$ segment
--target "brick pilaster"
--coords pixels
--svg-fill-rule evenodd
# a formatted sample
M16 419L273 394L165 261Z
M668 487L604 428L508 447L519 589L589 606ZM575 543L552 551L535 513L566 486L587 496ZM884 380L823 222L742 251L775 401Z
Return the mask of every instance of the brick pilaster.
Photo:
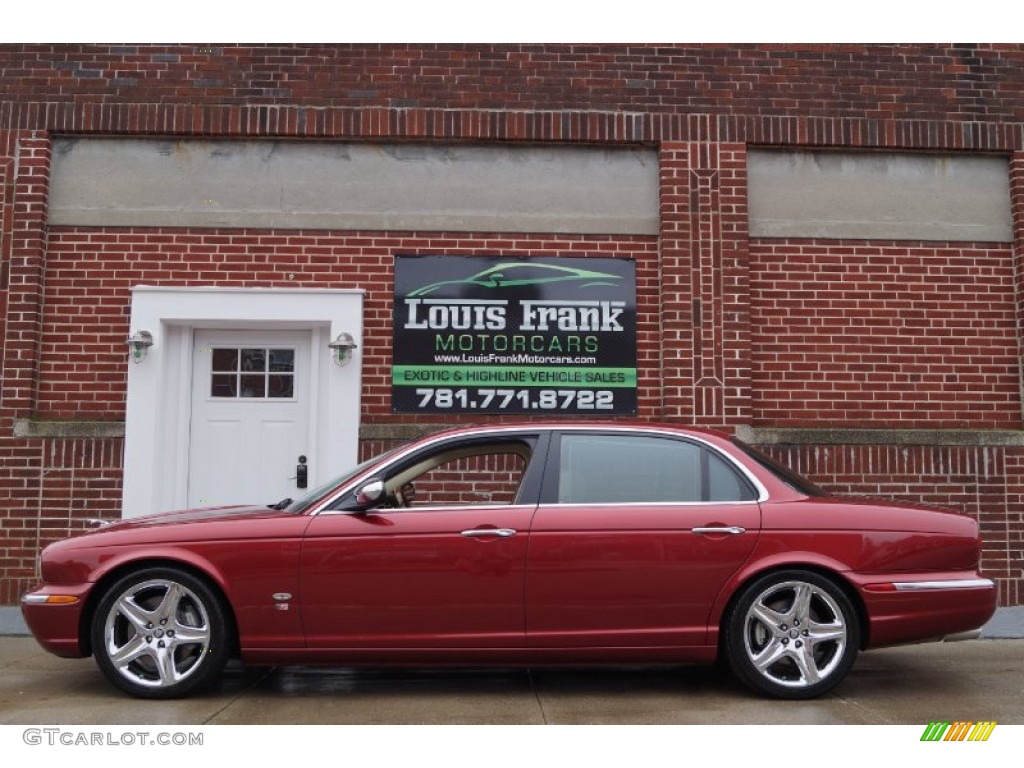
M750 421L749 292L747 270L747 248L745 152L742 145L696 142L661 146L661 238L663 305L662 369L664 385L662 414L665 419L687 421L703 426L726 427Z
M38 350L42 321L43 275L44 271L47 204L51 158L51 141L44 132L27 132L18 137L15 146L13 190L11 205L13 222L10 235L3 383L0 392L0 404L6 415L16 418L32 414L37 382Z

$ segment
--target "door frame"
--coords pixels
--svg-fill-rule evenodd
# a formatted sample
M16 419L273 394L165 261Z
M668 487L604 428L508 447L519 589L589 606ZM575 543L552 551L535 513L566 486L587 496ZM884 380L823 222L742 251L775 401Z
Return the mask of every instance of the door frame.
M188 460L191 412L192 355L195 330L305 330L311 332L310 444L318 459L309 476L310 488L357 462L361 386L363 289L289 289L137 286L132 289L130 334L144 329L154 336L145 361L128 365L127 404L122 516L127 518L183 507L187 504ZM344 331L352 335L358 345L351 361L344 369L329 362L328 342Z

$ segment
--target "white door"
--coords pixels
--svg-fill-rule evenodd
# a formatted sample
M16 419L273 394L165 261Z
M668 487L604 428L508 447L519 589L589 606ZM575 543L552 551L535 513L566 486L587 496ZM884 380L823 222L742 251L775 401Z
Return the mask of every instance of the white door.
M239 504L271 504L303 494L297 468L305 459L307 470L315 457L310 456L310 345L310 332L196 330L194 337L188 481L188 505L197 507Z

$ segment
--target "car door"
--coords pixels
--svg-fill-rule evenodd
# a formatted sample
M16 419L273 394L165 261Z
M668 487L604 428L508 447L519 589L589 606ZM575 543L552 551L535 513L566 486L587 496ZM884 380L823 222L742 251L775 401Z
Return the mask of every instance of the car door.
M609 648L705 645L711 605L725 583L751 553L760 529L760 510L754 485L738 468L709 445L673 436L623 431L603 433L565 431L552 443L541 502L532 524L526 583L526 627L529 648Z
M359 487L378 487L379 499L373 504L358 501L358 493L319 513L308 527L301 552L301 606L308 648L417 650L524 647L523 585L529 527L539 490L538 435L516 434L495 439L449 440L402 459Z

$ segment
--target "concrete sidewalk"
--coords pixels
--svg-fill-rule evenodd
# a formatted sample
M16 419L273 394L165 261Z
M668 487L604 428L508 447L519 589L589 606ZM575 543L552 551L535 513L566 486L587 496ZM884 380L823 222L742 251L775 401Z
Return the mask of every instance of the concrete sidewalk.
M117 725L331 725L410 724L433 725L601 725L606 724L743 725L915 725L918 729L938 718L985 720L1003 725L1024 723L1024 698L1021 693L1024 665L1024 639L1007 639L928 644L876 650L861 655L850 675L831 693L812 701L765 701L711 666L489 669L474 668L408 669L282 666L250 668L231 664L212 689L184 700L144 701L127 696L108 684L91 659L62 659L46 653L29 637L4 637L0 639L0 726L41 724L74 726ZM786 745L769 744L776 754Z
M1021 671L1024 667L1024 607L1001 609L983 631L988 640L929 644L882 649L861 655L852 673L832 693L813 701L765 701L709 666L501 669L407 669L285 666L253 668L231 663L213 689L184 700L142 701L126 696L108 684L91 659L62 659L44 652L26 632L17 607L0 607L0 635L22 635L0 637L0 725L52 724L81 725L115 724L208 725L231 724L515 724L705 724L862 724L866 725L923 724L940 717L967 717L1007 724L1024 724Z
M982 639L1024 639L1024 606L998 608L995 615L984 627L982 633ZM18 636L30 634L21 615L20 608L15 606L0 606L0 636Z

